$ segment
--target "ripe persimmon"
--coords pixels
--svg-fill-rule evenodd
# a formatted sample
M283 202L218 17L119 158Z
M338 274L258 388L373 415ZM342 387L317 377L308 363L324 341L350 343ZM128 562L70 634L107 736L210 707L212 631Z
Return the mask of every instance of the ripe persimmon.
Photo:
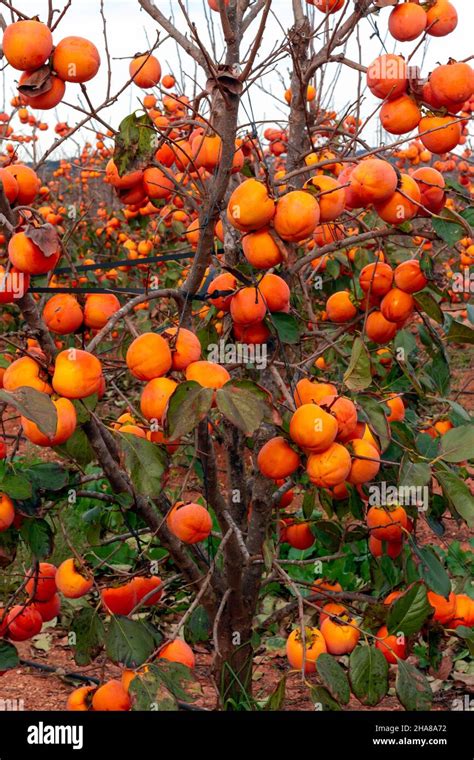
M257 464L260 471L265 477L276 479L286 478L297 470L300 465L300 457L282 436L278 436L267 441L259 451L257 459Z
M135 57L131 62L129 68L130 76L136 85L141 88L146 89L154 87L159 83L161 76L161 66L156 57L150 54L146 54Z
M429 212L437 214L444 208L446 199L445 190L446 185L443 175L438 171L432 167L421 167L412 173L412 177L418 185L421 195L421 203L425 208L420 208L418 213L422 216L429 216Z
M326 397L329 396L337 395L337 387L330 383L316 382L305 378L297 382L294 393L294 400L297 407L307 404L313 403L317 404Z
M452 591L447 598L432 591L428 590L427 596L429 604L433 607L434 611L433 619L444 625L449 625L454 617L456 612L456 596Z
M137 576L132 579L131 583L136 599L136 604L141 603L143 606L148 607L155 605L159 602L163 594L163 581L157 576L154 575L150 576Z
M426 11L417 2L407 2L396 6L392 11L389 18L389 30L391 35L398 41L412 41L422 34L426 27L428 22Z
M320 400L320 406L334 416L338 424L338 429L337 438L343 440L347 439L355 430L357 425L357 410L355 405L348 397L333 395L328 395Z
M310 523L304 521L300 522L293 520L293 518L285 518L282 522L282 526L280 538L283 543L288 543L293 548L303 551L311 547L315 542L315 537L311 530Z
M344 210L346 197L345 190L341 185L339 181L334 178L327 175L318 175L310 179L306 185L316 197L319 205L320 216L319 221L324 223L332 221L339 217Z
M49 330L60 335L64 335L76 332L81 326L83 322L83 312L81 307L77 300L73 295L67 294L58 294L51 297L46 304L43 311L43 318Z
M335 439L338 431L338 424L335 418L326 412L319 405L310 403L311 404L304 404L295 411L292 416L289 430L291 439L299 446L312 452L318 452L325 451Z
M55 48L52 61L53 68L61 79L66 82L79 83L84 83L89 81L95 77L100 67L100 56L98 50L92 42L84 38L76 36L70 36L62 39Z
M55 579L57 569L55 565L45 562L40 562L37 573L33 570L28 571L27 576L28 580L25 586L25 590L31 600L38 602L43 602L48 600L55 595L57 589Z
M51 394L53 390L48 383L43 379L43 371L40 365L30 356L24 356L14 361L7 367L3 376L3 386L5 390L12 391L23 386L32 387L41 392Z
M384 201L391 197L395 191L397 187L398 178L394 168L389 162L381 159L374 158L370 158L360 162L352 171L350 177L351 188L358 198L361 206L365 206L369 204Z
M150 199L168 199L171 195L175 187L173 181L161 170L157 167L148 167L143 174L143 183L147 194Z
M199 360L188 365L185 371L186 380L196 382L203 387L216 389L220 388L231 379L229 372L221 365L214 362Z
M384 54L375 59L368 68L367 73L367 84L373 95L383 100L396 98L405 92L408 83L407 74L407 68L405 60L400 56L392 54Z
M76 411L74 406L68 398L58 398L52 402L56 408L57 418L56 431L52 437L49 437L42 432L34 422L21 415L21 423L25 437L36 445L46 447L58 446L66 442L72 435L76 429L77 419Z
M369 339L378 344L384 344L390 341L395 335L398 329L396 323L388 321L381 312L376 310L369 314L366 323L366 334Z
M319 205L314 196L308 192L300 190L295 190L284 195L277 202L275 215L273 221L274 227L279 236L284 240L290 242L298 242L307 238L313 233L319 221L320 216Z
M172 354L172 370L184 371L189 364L200 359L202 350L200 342L197 336L191 331L182 327L168 327L162 334L165 339L168 340Z
M229 200L227 208L227 216L231 224L237 229L243 232L251 232L266 226L273 218L275 214L275 203L269 196L265 185L257 180L253 179L247 179L234 190Z
M392 285L394 273L390 265L384 262L376 261L376 262L368 264L362 269L359 275L359 283L362 290L367 294L370 290L371 295L380 297L388 293Z
M105 326L111 316L117 312L120 308L120 302L114 294L108 293L104 294L87 294L84 310L84 324L88 327L97 330Z
M401 224L412 219L417 215L421 198L421 194L418 186L414 179L406 174L402 174L398 189L387 200L375 203L374 206L377 213L383 220L390 224L396 225Z
M470 598L467 594L456 594L456 599L454 615L452 620L449 625L454 628L465 626L469 628L474 626L474 600Z
M431 152L437 154L442 154L452 151L460 142L462 134L462 129L460 121L450 116L445 116L427 115L421 119L418 126L419 138L425 147Z
M18 194L16 199L17 205L29 205L34 201L38 194L41 186L41 182L35 171L30 167L20 164L11 164L5 167L5 171L10 173L15 179L18 185Z
M392 288L384 297L380 305L380 310L384 317L390 322L404 322L413 312L415 305L413 296L397 288Z
M397 665L398 659L406 660L407 655L407 648L404 636L402 635L403 640L399 642L399 638L394 634L389 635L387 627L384 625L376 632L377 639L375 643L376 648L381 651L388 663Z
M230 308L230 313L234 323L245 326L251 325L262 321L266 315L267 309L263 296L256 287L243 287L232 298Z
M186 642L181 639L177 639L165 645L159 652L158 657L167 661L180 663L191 669L195 668L195 656L190 646Z
M462 103L470 99L474 91L474 71L468 63L458 62L453 61L448 64L436 67L431 74L429 80L432 92L441 106L449 106L452 101Z
M384 404L389 407L390 412L387 418L387 422L399 421L403 421L405 417L405 406L403 400L400 395L392 394L385 399L384 400Z
M92 705L92 696L96 690L96 686L83 686L75 689L69 694L66 706L66 710L71 711L87 711L91 709Z
M362 484L371 481L377 474L380 468L380 455L378 449L373 445L367 441L362 439L355 439L351 441L351 446L353 451L352 460L352 465L348 480L351 484Z
M61 600L59 594L55 593L52 597L44 601L34 602L32 606L40 615L43 622L49 622L59 616L61 608Z
M377 558L386 555L395 560L401 553L403 548L403 541L398 541L382 542L370 534L368 542L368 548L372 555Z
M342 290L334 293L329 297L326 303L326 310L329 321L340 324L351 321L357 315L358 311L352 300L351 295L347 290Z
M126 359L127 366L132 374L140 380L151 380L164 375L171 369L172 363L172 357L170 348L168 342L160 335L156 333L146 332L134 339L127 350Z
M391 134L400 135L406 134L417 127L422 117L421 111L414 98L406 94L402 94L397 98L385 102L380 111L380 117L381 123L385 130ZM402 8L407 6L398 6Z
M367 525L371 534L380 541L393 541L397 542L401 540L404 534L403 532L407 525L407 515L405 509L401 506L388 507L378 506L372 506L367 513Z
M237 289L237 280L235 276L228 272L224 272L213 279L208 288L209 301L219 310L228 312L230 310L230 306L234 291ZM230 291L229 295L225 296L213 296L213 293Z
M37 610L32 606L15 605L10 610L7 615L6 621L8 636L12 641L25 641L38 634L41 630L43 623L41 616Z
M101 590L101 599L105 608L110 614L127 616L135 607L137 603L137 597L133 581L128 582L117 586L106 587Z
M0 492L0 532L6 531L12 524L15 518L15 511L13 502L7 494Z
M167 519L167 524L170 531L185 544L194 544L205 540L210 534L212 527L212 519L207 509L201 505L196 503L191 502L186 504L180 503L176 504L169 513Z
M276 312L287 311L290 299L290 290L286 282L279 276L273 273L269 273L264 275L258 284L258 288L259 294L263 296L264 302L269 312Z
M394 272L394 283L398 289L410 294L415 293L423 289L428 283L428 281L421 269L419 261L415 259L410 259L397 266Z
M327 652L326 642L320 630L316 628L312 628L306 627L304 633L304 646L303 643L303 637L301 629L294 629L288 637L286 644L286 652L289 663L292 668L296 670L303 670L307 674L316 672L316 662L320 654Z
M3 52L8 62L14 68L22 71L39 69L50 57L53 47L53 40L51 32L47 25L39 21L33 20L21 20L6 26L3 36L2 43Z
M155 420L160 423L169 400L171 396L177 387L177 383L172 379L164 377L159 377L149 381L143 390L140 401L140 408L144 417L149 420Z
M98 358L91 353L80 349L69 349L59 353L56 357L52 384L54 389L59 395L69 399L85 398L99 391L102 375L102 367Z
M84 571L82 567L79 569L74 558L70 558L63 561L57 569L55 580L58 589L65 597L74 599L82 597L90 591L93 585L93 578L88 571Z
M268 227L264 227L259 230L245 235L242 239L242 246L245 257L249 263L257 269L266 269L279 265L283 260L283 255L281 250L275 241L270 232Z
M307 461L307 472L312 483L321 488L331 488L344 482L349 474L351 467L351 457L346 447L339 443L334 442L323 452L310 454Z
M92 698L92 708L96 711L128 711L131 706L131 699L119 680L112 679L96 689Z
M24 232L18 232L12 236L8 245L8 252L9 258L13 266L19 271L34 275L44 274L54 269L60 257L61 253L58 240L58 249L50 255L46 255Z
M427 33L432 36L436 37L440 37L448 35L457 27L458 21L458 15L455 6L447 0L435 0L434 4L429 7L427 11Z
M49 110L55 108L62 100L65 94L66 86L63 80L56 76L50 76L50 89L43 93L36 95L22 95L22 99L25 103L27 105L34 109L43 110ZM25 72L19 80L19 85L22 85L29 77L31 72Z
M330 654L337 655L349 654L356 647L360 637L360 633L355 619L350 617L347 609L343 612L337 614L337 618L331 618L330 613L320 625L320 629L326 643L327 650Z

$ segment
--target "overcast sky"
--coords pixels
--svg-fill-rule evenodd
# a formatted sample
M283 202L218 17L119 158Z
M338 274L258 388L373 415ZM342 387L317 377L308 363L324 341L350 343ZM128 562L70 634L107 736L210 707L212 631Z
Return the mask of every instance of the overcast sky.
M129 59L136 53L146 51L156 40L157 25L140 7L137 0L104 0L109 47L113 59L112 92L118 91L128 78ZM55 44L64 36L75 35L87 37L95 43L100 51L103 63L99 74L88 85L91 101L97 106L104 101L107 81L102 26L99 0L72 0L72 5L54 33ZM453 0L459 15L459 26L449 37L431 38L427 47L422 46L411 62L421 66L425 76L438 63L446 63L450 56L463 59L472 54L472 30L474 26L474 0ZM282 94L289 81L289 60L281 60L262 82L251 89L251 106L248 97L244 97L240 122L285 119L288 109L282 101ZM292 26L291 0L272 0L272 10L267 22L262 45L260 60L266 57L276 43L283 41L285 32ZM173 40L165 40L156 54L161 62L163 73L174 73L181 87L183 70L188 95L192 93L195 65L185 54L181 54L181 63ZM333 101L335 109L340 111L356 100L357 86L357 72L344 66L334 88ZM121 119L139 106L138 98L143 96L143 91L133 85L120 97L119 102L102 112L103 119L116 127ZM381 41L374 33L373 23L365 19L359 25L363 64L367 65L381 52ZM41 134L41 147L48 146L53 137L53 129L56 121L67 121L72 127L82 116L63 103L53 112L45 112L41 117L50 124L50 131ZM189 13L204 40L209 40L207 15L215 20L217 44L219 50L219 15L209 11L205 14L202 0L188 0ZM387 33L387 22L391 8L384 8L377 17L377 27L388 52L402 52L407 58L417 43L397 43ZM14 5L30 16L38 15L45 22L47 14L47 0L16 0ZM175 23L182 32L186 31L186 23L177 3L166 0L157 0L162 11L170 16L172 7L176 15ZM8 102L14 93L18 73L8 66L4 71L4 96ZM68 84L65 101L79 104L80 89L78 85ZM363 102L362 114L370 113L377 102L369 92ZM247 33L241 50L245 53L252 41L257 27L254 22ZM346 53L348 58L358 59L358 45L355 38L349 43ZM333 64L325 78L326 89L333 83L338 67ZM377 119L368 128L367 137L375 140ZM10 12L0 0L0 6L6 22L10 22ZM307 6L315 16L317 24L321 24L322 14ZM70 155L75 149L62 146L62 155ZM55 0L54 5L61 9L67 0ZM203 85L203 78L199 76L199 84Z

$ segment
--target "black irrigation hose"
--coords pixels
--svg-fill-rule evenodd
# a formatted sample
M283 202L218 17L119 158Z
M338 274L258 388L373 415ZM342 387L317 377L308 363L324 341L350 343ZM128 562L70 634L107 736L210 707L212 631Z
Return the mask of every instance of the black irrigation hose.
M45 672L60 675L66 678L69 678L87 683L91 683L95 685L100 685L101 681L94 677L85 675L75 672L63 672L62 668L47 665L24 659L20 659L20 664L35 669ZM200 711L207 712L210 710L178 700L176 701L180 709L187 711Z
M190 252L172 253L158 256L102 262L98 262L93 264L88 264L78 265L74 267L62 267L54 269L54 274L62 274L73 273L77 271L109 270L121 266L135 266L139 264L157 263L161 262L193 258L195 252L191 251Z

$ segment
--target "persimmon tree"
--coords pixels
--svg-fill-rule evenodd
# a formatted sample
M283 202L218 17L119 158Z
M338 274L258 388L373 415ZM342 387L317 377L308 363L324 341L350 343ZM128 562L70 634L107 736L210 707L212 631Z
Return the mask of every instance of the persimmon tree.
M474 341L468 272L473 260L472 161L468 143L474 88L470 62L450 60L425 74L410 64L411 56L429 38L447 37L457 26L457 11L447 0L419 4L361 0L293 0L291 23L267 54L264 42L272 1L208 0L211 45L180 2L180 24L150 0L138 0L135 7L156 23L156 45L131 57L129 79L113 92L111 55L103 6L105 62L92 40L60 36L62 14L51 7L48 20L31 19L9 4L2 45L6 63L21 74L10 114L1 114L2 335L2 417L0 541L5 587L1 621L0 670L17 665L14 643L39 634L43 623L65 615L77 664L108 661L124 666L123 677L73 691L67 707L82 710L168 709L189 700L186 687L196 662L192 644L209 642L218 705L225 709L280 708L286 677L266 699L253 694L254 658L283 632L288 660L320 709L340 709L352 696L372 707L386 696L393 675L399 702L407 709L427 709L434 698L426 672L438 670L443 651L472 652L474 616L469 549L444 537L448 519L467 535L474 522L469 463L474 458L474 429L463 386L454 386L451 361ZM290 65L285 124L248 122L246 101L255 102L281 60ZM401 53L351 60L346 49L365 23L386 20ZM182 91L160 57L160 35L170 36L199 73L192 94ZM343 114L328 110L325 99L329 72L351 69L357 81L357 99ZM68 104L77 124L57 123L55 141L45 150L38 150L38 133L46 128L36 113ZM118 124L108 124L107 108L133 86L140 106ZM107 70L105 97L95 105L92 84L102 64ZM74 538L68 528L71 512L81 517L85 537ZM51 176L47 159L61 148L67 154ZM379 120L385 138L374 146L372 121ZM67 550L58 567L50 560L60 541ZM33 461L25 453L25 440L36 447ZM83 142L86 129L93 129L95 144ZM360 110L365 89L371 114ZM32 133L17 133L16 118ZM68 619L63 607L77 598Z

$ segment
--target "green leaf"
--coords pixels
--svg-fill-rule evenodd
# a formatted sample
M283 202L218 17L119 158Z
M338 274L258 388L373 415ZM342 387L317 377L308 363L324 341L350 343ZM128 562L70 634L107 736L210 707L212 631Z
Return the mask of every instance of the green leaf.
M280 711L283 706L285 698L286 682L286 674L282 676L282 677L273 691L268 698L263 709L266 711Z
M350 689L347 675L339 663L329 654L323 653L317 658L316 665L319 676L333 698L340 704L348 704L350 697Z
M446 337L447 337L448 342L453 343L470 344L474 344L474 331L471 327L453 319L450 324L448 332Z
M432 217L432 226L437 235L443 240L451 246L452 246L461 239L466 236L466 232L462 226L457 222L449 220L443 217Z
M474 656L474 628L469 628L466 626L458 626L456 629L456 635L465 640L466 642L471 656ZM1 668L1 662L0 665Z
M1 483L1 490L7 494L10 498L20 500L29 498L33 495L31 482L25 476L10 474L6 474Z
M216 390L216 403L219 410L229 421L246 435L251 436L260 426L264 418L265 412L265 405L261 398L258 387L255 392L251 389L242 385L237 381L230 380L221 389Z
M474 528L474 498L470 490L464 481L452 472L446 469L436 468L434 473L436 478L443 489L443 493L447 501L466 522L470 528Z
M192 671L181 663L169 662L162 659L148 667L147 672L141 673L139 677L133 679L130 685L130 692L132 696L133 710L161 712L178 710L178 704L177 700L189 702L194 698L189 692L188 684L194 681Z
M388 617L387 626L389 634L397 634L400 632L408 636L420 631L423 624L432 612L432 609L427 598L427 591L425 585L421 583L417 583L391 604Z
M135 621L118 614L111 619L106 636L106 647L107 655L114 663L123 665L125 667L135 669L144 663L150 656L156 647L154 637L146 625L141 621Z
M4 390L0 390L0 400L14 407L18 412L29 420L35 423L41 432L50 438L54 437L57 427L57 411L49 395L41 392L31 387L20 387L14 391L8 392Z
M410 537L410 542L420 561L418 567L418 571L420 576L432 591L447 598L451 590L451 582L445 569L431 546L418 547Z
M16 667L20 664L19 657L16 647L12 644L8 642L3 639L0 639L0 671L4 671L12 669Z
M78 427L70 438L62 445L54 447L55 450L62 455L76 462L83 467L95 460L96 456L90 444L86 434L82 428Z
M350 655L349 666L349 677L353 693L361 703L372 707L378 704L388 692L388 674L389 670L387 661L381 651L372 646L357 646Z
M276 331L280 341L285 344L297 344L300 339L300 330L298 322L292 315L280 312L273 312L266 320L273 326Z
M419 309L427 314L432 319L436 322L441 325L444 323L444 316L440 307L431 294L423 290L422 292L418 293L413 296L416 304Z
M314 706L317 707L321 706L323 712L326 711L340 711L341 708L337 701L336 702L325 687L321 686L313 686L310 692L311 700Z
M372 381L370 355L361 338L357 337L354 341L352 349L350 362L343 379L345 384L350 390L355 391L363 390L369 386Z
M184 633L186 641L191 644L208 641L210 637L211 630L209 617L205 609L202 605L195 608L186 622L184 628Z
M367 395L359 395L356 399L357 404L361 407L364 417L379 439L382 452L388 448L391 439L390 428L382 405L379 400Z
M145 439L130 433L119 433L123 450L125 454L125 467L129 476L138 492L144 496L155 497L162 491L161 480L166 468L166 454L163 448Z
M315 506L315 499L316 493L314 488L305 491L303 499L302 507L303 515L305 519L310 519L313 513Z
M396 692L399 700L403 706L408 711L428 711L431 707L433 696L430 685L424 674L411 664L399 659L398 663L396 681Z
M115 147L113 159L118 171L120 177L129 172L135 169L142 168L149 160L153 151L153 143L155 132L153 128L153 124L147 113L139 117L134 112L128 116L120 123L118 133L115 139Z
M68 470L56 463L52 462L45 462L29 466L25 473L30 479L35 487L41 489L49 491L58 491L64 488L68 482L69 476Z
M204 388L194 381L187 381L179 384L169 400L165 415L164 427L167 437L171 440L175 440L192 431L207 415L211 407L214 394L213 388Z
M90 607L86 607L79 610L74 616L71 626L71 631L75 634L74 657L76 664L81 666L88 665L98 656L104 644L105 638L105 630L104 625L97 611Z
M442 436L439 451L439 455L444 461L457 463L466 460L474 458L474 425L464 425L452 429Z
M46 558L52 553L53 547L53 534L50 526L45 520L41 519L27 519L23 521L20 529L20 533L35 559L42 560Z
M399 474L399 486L406 487L422 487L428 484L431 479L431 468L428 463L416 462L411 462L407 454L405 454L402 459Z

